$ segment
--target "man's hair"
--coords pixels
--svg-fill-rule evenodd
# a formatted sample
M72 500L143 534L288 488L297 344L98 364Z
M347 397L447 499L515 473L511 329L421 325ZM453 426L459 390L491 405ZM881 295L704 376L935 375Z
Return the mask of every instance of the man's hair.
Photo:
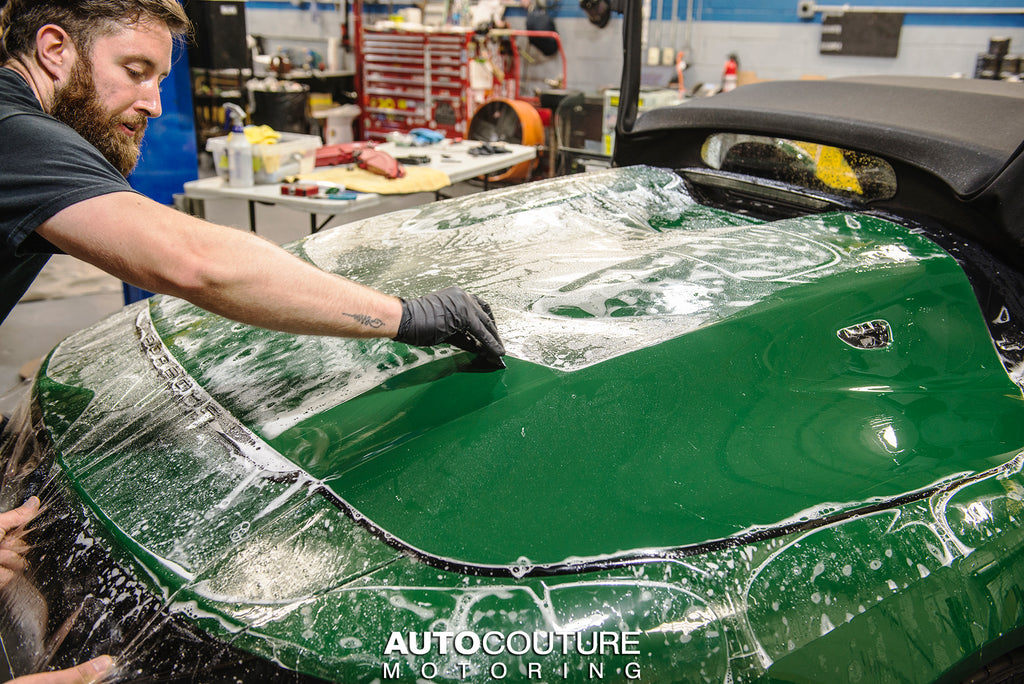
M66 31L80 53L88 56L95 38L113 33L121 27L141 22L155 21L166 25L174 37L187 36L191 30L191 24L178 0L9 0L0 12L0 64L14 57L30 55L35 49L36 35L39 29L48 24L55 24Z

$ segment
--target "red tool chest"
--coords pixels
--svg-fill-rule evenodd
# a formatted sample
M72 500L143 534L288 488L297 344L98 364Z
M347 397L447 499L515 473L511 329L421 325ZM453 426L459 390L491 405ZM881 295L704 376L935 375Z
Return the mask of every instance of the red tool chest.
M469 127L469 66L471 30L457 28L412 30L390 29L364 29L361 34L361 85L360 100L363 136L368 139L384 138L390 131L406 132L415 128L429 128L444 132L447 137L465 137Z

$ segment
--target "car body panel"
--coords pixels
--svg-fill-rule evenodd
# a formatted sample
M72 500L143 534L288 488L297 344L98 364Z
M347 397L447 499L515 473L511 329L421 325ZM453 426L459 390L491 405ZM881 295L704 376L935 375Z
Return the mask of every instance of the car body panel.
M168 617L187 620L224 641L301 673L338 681L431 678L486 682L502 671L582 682L641 671L644 681L788 679L794 672L836 673L837 661L859 668L866 678L938 677L1024 622L1004 585L1019 580L1023 400L996 353L970 285L957 262L923 235L879 218L845 212L768 223L695 205L676 173L632 166L437 204L341 227L289 247L304 258L372 285L414 295L455 279L491 301L510 353L507 370L481 374L464 352L413 349L393 342L303 338L240 326L168 297L140 303L64 341L44 363L34 389L42 430L57 460L56 486L74 489L95 535L118 563L160 596ZM553 634L566 649L463 653L391 643L393 636L435 633ZM881 639L892 652L849 661L850 639ZM592 646L601 633L632 636L625 653ZM142 630L128 658L156 647ZM974 612L966 625L957 605Z

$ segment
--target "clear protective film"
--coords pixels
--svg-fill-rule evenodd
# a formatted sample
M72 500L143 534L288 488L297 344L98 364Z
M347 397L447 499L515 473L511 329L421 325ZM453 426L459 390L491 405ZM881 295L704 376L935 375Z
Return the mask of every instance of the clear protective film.
M509 353L507 370L474 373L465 354L445 347L418 349L387 340L346 340L286 335L240 325L165 296L135 304L60 343L3 430L0 510L10 511L35 494L44 504L27 530L8 530L3 540L28 566L0 575L1 673L14 675L74 665L106 652L118 660L113 681L275 682L494 681L747 681L803 675L872 681L879 639L904 672L937 676L1023 618L1006 589L1024 569L1021 393L1000 362L969 284L954 260L923 236L877 218L842 212L769 222L700 206L675 173L638 167L543 182L361 221L304 239L287 248L326 270L407 298L457 283L490 302Z

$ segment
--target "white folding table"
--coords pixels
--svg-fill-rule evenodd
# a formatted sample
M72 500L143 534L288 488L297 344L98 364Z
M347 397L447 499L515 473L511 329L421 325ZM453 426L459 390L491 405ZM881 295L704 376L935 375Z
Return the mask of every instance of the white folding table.
M274 205L310 214L311 232L317 232L336 216L376 206L381 206L381 213L388 211L389 200L402 198L401 206L409 206L408 195L392 195L372 193L358 193L354 199L330 199L324 196L306 197L283 195L279 183L252 186L248 188L231 188L223 177L216 176L184 183L184 194L192 213L201 216L205 215L204 204L206 200L238 200L248 202L250 231L256 232L256 204ZM536 147L505 143L489 143L495 147L505 148L509 152L496 154L472 154L471 150L485 144L480 141L467 140L456 142L446 140L439 143L425 146L398 146L393 143L383 143L377 147L395 157L416 156L429 158L428 166L445 172L453 184L483 176L486 188L488 175L536 158ZM437 193L416 193L433 196L424 200L429 201L437 197ZM328 217L318 223L318 216ZM329 169L333 167L321 167L317 170Z

